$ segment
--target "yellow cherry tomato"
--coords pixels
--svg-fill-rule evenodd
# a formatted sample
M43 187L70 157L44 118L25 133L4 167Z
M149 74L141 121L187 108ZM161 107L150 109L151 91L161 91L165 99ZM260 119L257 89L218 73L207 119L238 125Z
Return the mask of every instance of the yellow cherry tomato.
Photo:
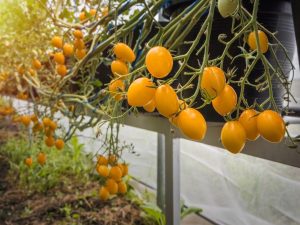
M178 98L175 91L174 90L170 85L166 84L158 87L155 93L155 100L156 108L160 114L168 118L172 116L176 113L178 112L179 108Z
M246 141L246 133L244 128L240 122L236 121L228 121L230 122L226 122L222 129L221 134L221 141L225 149L226 149L232 153L236 154L240 152L241 152L245 145Z
M213 107L216 111L216 112L222 116L224 116L232 112L236 106L237 102L237 95L234 89L229 85L225 85L224 89L223 90L220 94L219 96L212 100L212 103Z
M125 75L129 73L127 64L120 60L114 60L111 64L111 70L114 75Z
M163 78L167 76L171 71L173 67L173 59L171 54L168 49L165 48L161 46L157 46L152 48L147 52L146 59L145 61L147 69L152 76L156 78Z
M286 128L285 125L284 121L280 115L276 112L272 110L265 110L257 116L257 127L259 132L262 137L270 142L274 143L278 143L281 142L284 137Z
M244 111L243 111L239 118L239 122L241 123L245 130L246 134L248 140L256 140L259 136L259 132L257 126L257 117L258 113L253 109L248 109Z
M130 63L134 61L136 57L132 49L127 45L123 43L117 43L114 47L113 51L117 58L125 62L129 62Z
M207 94L210 99L212 99L218 96L223 90L225 86L226 82L224 71L217 67L206 67L204 70L201 81L201 89L205 90L204 91L206 95Z
M143 77L141 78L139 78L132 82L128 89L127 96L128 104L132 106L136 106L141 107L148 103L151 99L152 100L155 94L155 91L154 84L150 79Z
M198 140L198 141L202 140L205 136L207 128L207 125L205 120L203 116L198 110L191 108L186 108L180 112L177 119L176 118L176 123L183 134L187 136L189 138L193 140Z
M269 45L268 41L268 37L267 36L263 31L259 30L258 29L258 33L259 43L260 49L262 53L266 53L268 50ZM256 42L256 38L255 31L254 31L250 33L248 37L248 44L251 50L254 50L258 48Z

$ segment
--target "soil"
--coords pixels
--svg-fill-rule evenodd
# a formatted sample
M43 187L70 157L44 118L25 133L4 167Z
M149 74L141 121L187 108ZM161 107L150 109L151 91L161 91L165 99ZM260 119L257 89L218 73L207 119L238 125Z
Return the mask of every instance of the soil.
M32 192L24 188L18 186L17 174L11 175L9 159L0 154L0 225L41 225L60 224L65 225L78 224L91 225L89 224L106 225L144 225L146 224L141 215L142 211L137 205L131 202L124 197L116 197L109 201L105 202L101 201L98 197L99 183L92 181L85 183L79 183L69 177L73 182L68 182L68 184L60 185L44 193ZM6 128L4 133L1 124L0 125L0 145L3 144L3 140L7 140L10 135L15 135L16 131L14 127L10 133Z
M19 224L26 225L70 224L126 225L131 224L141 225L145 224L141 215L141 211L138 206L130 202L123 197L117 197L109 201L105 202L99 200L96 193L99 187L98 182L91 182L87 184L77 185L76 184L54 188L46 193L32 193L26 190L16 187L16 181L10 176L8 176L9 164L6 158L0 155L0 224L11 225Z

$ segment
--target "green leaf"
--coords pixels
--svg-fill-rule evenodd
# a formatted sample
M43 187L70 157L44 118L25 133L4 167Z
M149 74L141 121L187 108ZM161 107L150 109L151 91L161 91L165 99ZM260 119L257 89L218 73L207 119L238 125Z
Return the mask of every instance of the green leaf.
M190 207L186 208L183 208L181 214L181 219L182 219L191 214L197 214L202 212L202 209L194 207Z

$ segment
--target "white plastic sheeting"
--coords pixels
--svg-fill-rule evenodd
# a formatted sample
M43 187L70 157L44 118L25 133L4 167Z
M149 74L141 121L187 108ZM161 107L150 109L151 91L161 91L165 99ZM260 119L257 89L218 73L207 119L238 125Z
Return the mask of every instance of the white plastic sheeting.
M300 169L293 167L257 158L241 154L237 155L233 155L222 149L206 145L185 140L181 140L181 191L182 197L187 205L202 207L204 215L222 225L300 225ZM120 130L120 140L135 144L135 150L139 155L125 152L124 157L130 164L130 173L134 176L151 186L156 187L157 141L157 134L153 132L126 126ZM86 144L86 151L90 152L97 151L100 145L98 141L90 138L95 136L93 129L88 129L79 133L81 141ZM28 105L21 101L17 101L13 104L19 109L28 109Z
M220 224L227 225L296 225L300 224L300 169L266 160L242 154L234 155L229 153L223 149L186 140L181 140L181 195L187 205L196 206L204 209L203 214ZM138 178L152 186L156 187L156 137L156 133L126 126L121 131L120 137L124 140L134 143L136 151L140 154L140 158L130 154L125 154L125 158L131 163L131 173Z
M233 155L222 149L198 143L182 140L181 143L181 184L182 196L189 205L194 205L203 208L203 214L220 224L229 225L293 225L300 224L300 169L241 154L237 155Z

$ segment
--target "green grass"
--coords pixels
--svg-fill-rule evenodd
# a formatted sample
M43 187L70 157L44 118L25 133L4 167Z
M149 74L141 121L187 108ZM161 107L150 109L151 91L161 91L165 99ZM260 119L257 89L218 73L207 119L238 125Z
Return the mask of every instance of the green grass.
M10 162L12 177L15 174L19 176L19 185L23 188L28 188L33 191L44 192L60 184L64 184L68 182L85 182L90 179L93 166L92 156L84 154L83 145L79 143L77 138L73 137L65 146L63 150L58 150L55 148L50 148L42 144L33 143L30 148L28 141L24 138L18 137L7 141L4 145L0 146L0 153L8 158ZM37 161L37 156L40 151L44 152L47 156L47 160L44 166L39 165ZM24 164L24 159L31 156L33 160L33 164L30 168Z

